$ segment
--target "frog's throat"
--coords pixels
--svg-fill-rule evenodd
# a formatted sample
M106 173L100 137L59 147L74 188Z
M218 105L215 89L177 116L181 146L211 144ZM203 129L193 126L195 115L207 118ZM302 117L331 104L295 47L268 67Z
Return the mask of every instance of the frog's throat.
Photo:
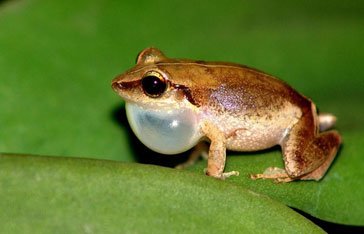
M131 102L126 102L125 106L128 120L133 131L140 141L149 148L157 152L165 154L177 154L186 151L196 145L199 140L201 139L202 135L199 128L199 118L193 111L187 108L183 108L168 110L156 110L151 108L147 108Z

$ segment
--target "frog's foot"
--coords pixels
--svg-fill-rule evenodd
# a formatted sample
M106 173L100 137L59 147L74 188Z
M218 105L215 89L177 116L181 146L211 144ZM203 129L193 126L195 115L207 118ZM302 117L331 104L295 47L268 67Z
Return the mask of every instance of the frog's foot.
M220 179L224 179L223 180L231 176L239 176L239 172L237 171L232 171L228 172L224 172L221 177Z
M207 159L208 157L208 145L204 142L199 142L192 151L187 161L177 165L177 166L174 167L177 169L184 169L189 167L195 164L201 155L203 157L201 158Z
M179 170L188 168L188 167L192 166L195 162L185 161L187 162L181 163L175 166L175 169L179 169Z
M294 180L295 179L290 178L285 170L281 168L273 167L269 167L261 174L254 174L250 175L250 178L254 180L261 179L272 179L276 181L277 182L290 182Z
M239 173L240 172L236 171L225 172L220 175L211 175L207 173L207 168L205 168L204 171L205 174L209 176L211 176L218 179L225 180L225 179L230 177L231 176L239 176Z

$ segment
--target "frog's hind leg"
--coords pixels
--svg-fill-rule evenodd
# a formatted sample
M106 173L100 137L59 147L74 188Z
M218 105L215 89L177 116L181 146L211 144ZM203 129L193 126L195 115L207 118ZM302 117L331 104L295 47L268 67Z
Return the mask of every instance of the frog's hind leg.
M317 115L315 106L312 104L310 109L304 112L300 120L292 127L290 134L288 134L281 144L284 157L285 169L290 178L297 179L307 179L318 180L322 178L326 172L333 160L341 143L341 138L337 131L330 131L319 133L318 125L316 121L320 123L320 119Z
M305 155L321 155L326 156L323 161L317 168L299 178L302 180L319 180L323 177L330 166L335 157L341 143L341 137L337 131L328 131L319 134L319 136L314 139L305 151Z
M292 128L288 135L281 142L285 167L285 172L277 168L272 168L264 173L252 176L253 179L260 178L266 178L275 179L278 181L287 182L298 179L311 180L317 180L321 179L329 167L336 154L341 142L341 136L335 131L330 131L319 133L318 125L316 121L320 121L316 114L315 106L312 104L310 109L305 111L300 119Z

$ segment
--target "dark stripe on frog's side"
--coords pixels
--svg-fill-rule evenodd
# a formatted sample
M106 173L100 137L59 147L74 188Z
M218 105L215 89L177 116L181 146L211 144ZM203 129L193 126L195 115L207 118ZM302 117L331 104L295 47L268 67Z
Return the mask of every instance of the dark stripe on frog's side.
M172 87L178 90L182 91L186 99L192 104L198 107L200 106L200 104L196 102L192 96L191 91L189 88L183 85L175 84L171 84L173 83L169 82Z
M175 89L180 90L188 101L192 104L196 106L200 106L199 105L193 98L191 94L191 92L189 88L183 85L175 84L168 80L165 80L168 82L169 86ZM126 90L133 88L140 87L141 83L141 80L134 80L136 81L122 82L114 82L113 81L112 86L115 91L119 90L128 89Z

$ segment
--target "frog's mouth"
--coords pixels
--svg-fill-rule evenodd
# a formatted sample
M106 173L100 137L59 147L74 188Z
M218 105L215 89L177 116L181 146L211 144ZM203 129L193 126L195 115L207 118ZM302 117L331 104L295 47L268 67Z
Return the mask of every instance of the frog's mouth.
M168 110L162 110L145 107L132 102L126 102L125 106L128 120L133 131L141 142L149 148L157 152L165 154L177 154L185 151L195 146L202 136L199 127L199 123L197 115L191 110L187 108L183 108Z

